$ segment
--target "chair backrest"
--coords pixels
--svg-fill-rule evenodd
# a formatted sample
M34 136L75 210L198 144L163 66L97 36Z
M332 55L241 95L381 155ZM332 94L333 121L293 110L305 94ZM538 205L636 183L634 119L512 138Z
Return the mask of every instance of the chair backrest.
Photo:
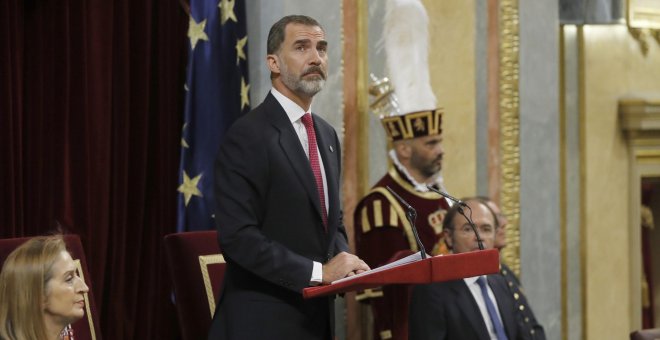
M653 329L646 329L635 331L630 334L630 339L633 340L660 340L660 328L657 328Z
M98 318L99 318L93 294L93 290L83 248L79 236L71 235L64 235L63 238L67 248L75 262L78 274L83 280L89 288L89 292L85 296L85 317L79 320L72 325L74 334L76 340L101 340L101 335ZM4 264L4 261L11 252L31 238L31 237L0 239L0 263Z
M165 236L165 247L173 285L175 301L183 339L188 340L205 339L208 334L219 295L221 283L224 277L226 265L218 244L216 231L202 231L200 232L187 232L170 234Z

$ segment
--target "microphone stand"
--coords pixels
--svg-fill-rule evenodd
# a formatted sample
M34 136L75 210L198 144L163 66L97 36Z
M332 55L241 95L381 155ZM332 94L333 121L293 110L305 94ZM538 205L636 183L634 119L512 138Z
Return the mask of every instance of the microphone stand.
M477 239L478 246L480 250L484 250L483 242L476 227L471 218L466 215L463 209L465 206L470 212L471 217L471 208L467 204L460 200L427 184L427 189L440 195L450 200L458 205L457 210L468 222L475 235Z
M393 190L388 186L386 186L386 189L395 196L395 197L403 206L407 208L406 216L411 226L412 231L418 246L421 252L421 258L426 260L426 252L424 246L421 241L418 234L415 223L416 218L417 214L415 209L409 204Z

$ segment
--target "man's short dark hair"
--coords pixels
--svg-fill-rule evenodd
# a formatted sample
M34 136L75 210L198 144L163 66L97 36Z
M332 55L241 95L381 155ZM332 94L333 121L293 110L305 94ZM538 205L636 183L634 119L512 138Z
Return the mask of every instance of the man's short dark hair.
M495 204L493 200L491 198L484 196L477 196L475 197L478 201L482 202L491 213L493 217L495 224L495 228L499 228L500 226L500 222L498 217L488 204L490 202L494 203Z
M285 37L285 29L288 24L292 23L297 24L301 24L307 26L316 26L320 28L324 31L323 27L315 19L308 16L300 15L290 15L282 18L273 25L270 30L268 35L267 44L267 54L274 54L278 52Z
M459 215L458 211L461 205L458 204L454 204L447 212L443 220L443 229L448 229L453 231L454 227L453 222L457 215ZM497 222L495 215L485 202L478 197L466 197L459 200L463 202L473 201L486 207L490 212ZM470 215L468 210L467 214Z
M443 229L454 230L453 221L458 214L459 204L453 204L452 206L447 212L443 220ZM464 202L467 200L464 198L459 200Z

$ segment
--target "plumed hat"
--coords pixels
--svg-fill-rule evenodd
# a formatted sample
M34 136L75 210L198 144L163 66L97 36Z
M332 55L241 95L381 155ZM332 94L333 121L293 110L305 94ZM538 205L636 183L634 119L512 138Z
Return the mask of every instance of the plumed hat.
M373 81L370 87L370 92L375 98L371 105L372 109L380 114L380 118L388 136L391 141L441 134L442 112L436 105L436 99L431 87L428 66L428 17L421 0L387 0L384 24L384 38L386 57L386 63L390 79L385 78L379 80L372 76Z

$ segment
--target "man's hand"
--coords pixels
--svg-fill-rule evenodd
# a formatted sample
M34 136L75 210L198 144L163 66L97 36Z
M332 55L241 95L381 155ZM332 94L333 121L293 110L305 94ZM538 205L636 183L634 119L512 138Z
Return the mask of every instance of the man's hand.
M341 252L334 257L322 267L323 276L322 280L323 284L328 284L339 279L361 273L370 269L368 265L357 256L345 252Z

